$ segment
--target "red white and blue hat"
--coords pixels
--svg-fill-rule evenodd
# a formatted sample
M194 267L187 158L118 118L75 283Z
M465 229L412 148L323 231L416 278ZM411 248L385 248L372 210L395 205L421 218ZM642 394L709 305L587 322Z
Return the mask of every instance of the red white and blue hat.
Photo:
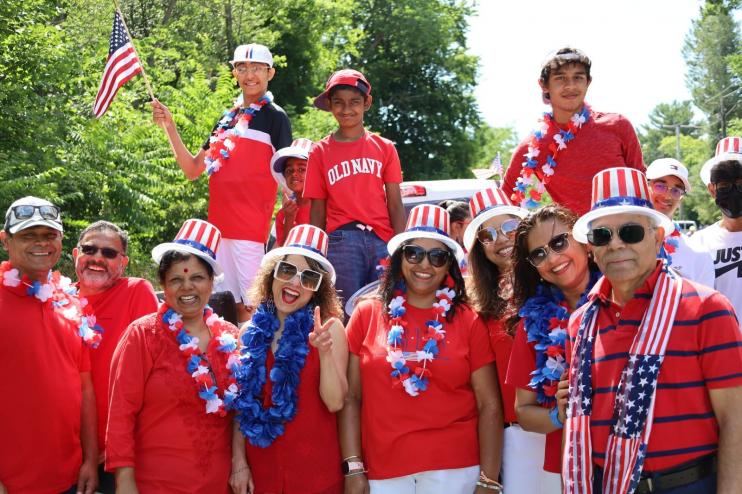
M283 246L272 250L265 254L261 262L261 266L267 264L270 260L293 254L304 256L312 259L318 262L326 271L330 273L331 280L334 284L336 277L335 270L327 258L327 251L329 242L327 234L321 229L315 226L307 224L302 224L293 227L289 232Z
M180 230L173 241L160 244L153 248L152 252L152 256L155 262L159 264L164 254L169 251L177 251L195 255L204 260L213 268L215 275L221 275L222 271L216 257L221 238L221 234L218 228L206 221L198 219L188 219L184 223Z
M345 85L354 87L358 89L365 95L370 95L371 91L371 85L362 73L353 69L343 69L333 73L326 83L325 90L313 100L314 106L325 111L330 111L329 98L329 91L334 87L340 85Z
M654 218L658 225L664 229L665 236L671 235L675 228L671 219L662 213L654 209L650 199L648 182L644 173L636 169L624 167L614 167L602 171L593 176L592 189L592 206L591 210L579 218L573 228L573 237L583 244L587 243L587 237L592 221L605 216L628 213L642 215Z
M410 212L407 222L405 231L394 236L387 244L389 254L393 255L400 247L406 241L418 238L426 238L436 240L441 242L451 249L455 254L457 261L463 260L465 255L460 245L450 237L450 217L448 212L444 209L435 205L423 204L414 207Z
M706 186L711 182L711 172L714 166L721 162L730 160L742 162L742 137L731 136L723 139L718 142L716 147L715 156L706 162L702 167L699 175Z
M283 174L285 169L286 161L290 158L296 158L308 160L309 153L314 143L309 139L304 138L294 139L290 146L280 149L275 152L271 160L271 172L276 182L282 187L287 188L287 184Z
M273 59L272 54L266 46L260 44L252 43L253 44L240 45L235 49L233 59L229 62L233 67L236 63L247 62L255 62L267 64L269 67L273 67Z
M476 238L476 234L482 224L491 218L502 215L513 215L523 219L529 214L528 210L512 204L506 193L496 187L492 187L478 191L469 199L469 207L472 220L465 230L463 237L464 245L470 252Z

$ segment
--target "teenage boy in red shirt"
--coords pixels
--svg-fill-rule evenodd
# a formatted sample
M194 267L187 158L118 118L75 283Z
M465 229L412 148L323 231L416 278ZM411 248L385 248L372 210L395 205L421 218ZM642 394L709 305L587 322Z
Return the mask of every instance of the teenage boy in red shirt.
M386 245L393 235L404 230L405 218L399 185L402 180L402 171L397 151L392 142L365 129L362 118L372 103L371 86L362 73L351 69L344 69L332 74L323 92L313 101L316 107L332 113L338 123L338 129L315 145L309 156L304 197L312 200L310 215L310 223L329 232L328 258L337 272L336 288L345 300L363 286L377 279L379 261L388 255Z

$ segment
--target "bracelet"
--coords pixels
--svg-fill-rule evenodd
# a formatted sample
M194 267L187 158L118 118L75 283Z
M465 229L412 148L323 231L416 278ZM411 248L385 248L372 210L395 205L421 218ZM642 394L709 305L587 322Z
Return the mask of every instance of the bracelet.
M477 486L492 490L493 490L499 493L503 493L503 491L502 487L498 484L493 484L487 483L480 481L479 480L476 484Z
M555 405L549 412L549 416L551 420L552 423L559 429L563 428L564 423L560 420L558 415L559 413L558 407Z
M249 465L245 465L245 466L233 471L230 476L233 476L246 470L249 470Z
M343 475L345 476L346 477L347 477L364 474L368 471L366 470L359 470L357 471L353 471Z
M354 455L352 455L348 457L343 459L342 462L345 462L349 460L354 458L359 460L362 459L360 456Z

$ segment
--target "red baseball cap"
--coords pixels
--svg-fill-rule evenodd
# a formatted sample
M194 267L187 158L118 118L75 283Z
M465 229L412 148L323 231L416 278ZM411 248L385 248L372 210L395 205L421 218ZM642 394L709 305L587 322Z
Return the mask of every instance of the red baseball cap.
M346 85L354 87L360 90L364 95L370 95L371 91L371 85L362 73L353 69L343 69L333 73L328 80L325 86L325 91L314 99L314 106L322 110L330 111L328 95L329 91L334 87L341 85Z

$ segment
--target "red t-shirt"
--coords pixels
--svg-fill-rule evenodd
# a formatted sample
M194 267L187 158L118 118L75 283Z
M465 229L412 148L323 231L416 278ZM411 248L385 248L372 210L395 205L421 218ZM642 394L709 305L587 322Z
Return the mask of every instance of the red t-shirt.
M630 167L644 171L645 167L639 142L633 127L625 117L614 113L593 112L590 119L577 133L574 139L567 144L567 148L558 152L555 172L546 188L553 201L570 209L579 215L586 213L591 207L591 198L592 180L595 174L605 169L613 167ZM530 136L515 149L503 181L502 190L510 197L525 160L524 155L527 151ZM540 165L550 153L545 146L550 143L542 139L541 154L537 157Z
M284 232L283 226L285 219L284 211L282 209L278 211L275 219L276 235L276 246L282 246L285 240L285 238L288 232ZM297 210L293 226L309 223L310 215L311 201L306 204L298 207Z
M644 465L644 472L662 471L718 450L718 428L709 397L709 390L742 386L742 337L732 306L726 298L717 291L684 278L682 295L659 375L655 401L654 420ZM590 299L600 298L592 371L593 397L591 436L594 463L602 467L604 463L608 434L615 424L614 415L615 397L621 373L627 363L631 344L649 304L660 270L659 262L657 269L635 293L634 297L623 308L610 301L611 287L606 277L601 279L590 294ZM571 356L572 344L585 310L584 306L570 318L567 356Z
M186 369L186 361L173 334L161 326L154 313L131 323L117 346L111 365L110 403L106 445L106 470L113 472L117 467L134 467L139 492L143 494L183 494L196 492L229 494L231 490L228 484L231 468L232 413L224 417L205 413L205 402L198 395L197 385ZM226 354L217 350L218 342L216 338L211 338L206 355L221 391L228 381L227 359ZM237 337L238 329L225 321L225 330Z
M90 372L89 353L78 334L76 327L52 308L50 301L43 303L36 298L27 295L27 286L22 284L17 287L0 286L0 374L5 377L0 380L0 395L3 403L0 407L0 479L9 493L58 494L76 483L82 460L80 437L82 398L80 372Z
M97 322L104 330L102 341L97 349L91 350L90 355L93 383L96 397L99 453L104 454L105 436L108 414L108 389L111 361L115 349L124 331L131 322L143 316L157 311L158 301L152 286L149 282L143 279L122 277L111 288L99 294L89 295L85 297L92 306Z
M330 233L339 227L355 221L371 226L378 237L387 243L394 233L389 215L384 184L389 183L402 183L402 173L398 154L392 142L378 135L366 131L362 137L352 142L338 142L330 134L315 145L309 156L304 193L306 199L326 199L326 231Z
M498 378L498 383L502 400L504 419L504 423L510 423L517 422L517 417L515 413L515 387L506 383L506 379L507 371L513 346L513 337L505 331L505 325L504 321L490 319L485 322L488 331L491 347L494 352Z
M536 357L535 342L528 343L523 319L517 325L515 338L508 368L506 382L515 387L534 393L537 392L528 385L531 379L531 373L536 369ZM562 428L547 434L544 455L544 462L543 469L548 472L561 473L561 462Z
M444 322L446 338L439 343L440 353L428 367L432 373L427 390L414 397L407 394L401 386L393 386L390 363L386 360L388 323L380 300L363 300L355 309L346 328L350 351L360 358L362 393L361 431L364 462L370 479L385 479L431 470L461 468L479 464L478 427L478 413L474 392L471 386L471 374L481 367L494 361L486 327L474 311L466 306L459 306L451 322ZM422 330L432 315L431 309L418 309L407 304L405 336L402 351L422 350Z

